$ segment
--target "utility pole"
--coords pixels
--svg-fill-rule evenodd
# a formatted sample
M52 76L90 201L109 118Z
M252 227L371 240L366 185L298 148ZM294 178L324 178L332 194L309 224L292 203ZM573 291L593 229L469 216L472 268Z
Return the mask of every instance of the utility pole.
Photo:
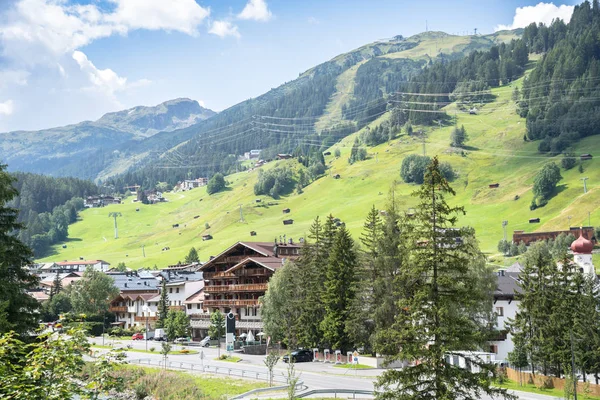
M570 221L572 217L570 214L568 217L568 226L570 229Z
M142 246L143 258L145 258L145 246L143 243Z
M117 221L117 217L121 217L123 215L119 212L111 212L110 214L109 212L109 217L113 217L114 219L114 225L115 235L115 239L118 239L118 230Z
M585 178L579 178L583 181L584 189L584 194L587 193L587 187L586 182L589 178L587 177L583 177Z
M591 213L592 212L588 211L588 226L592 227L591 226Z
M508 224L508 222L507 220L503 220L502 222L502 226L504 235L504 240L506 243L507 239L507 233L506 228Z
M240 216L240 222L244 222L243 212L242 205L243 204L239 204Z

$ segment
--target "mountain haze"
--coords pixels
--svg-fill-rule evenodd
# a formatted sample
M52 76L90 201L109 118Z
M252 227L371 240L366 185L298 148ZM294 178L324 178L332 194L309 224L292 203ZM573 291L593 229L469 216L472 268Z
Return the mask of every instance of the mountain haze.
M85 178L95 178L96 174L91 173L81 164L86 165L93 161L89 157L95 158L104 157L106 153L112 157L120 157L122 149L162 132L170 132L195 124L216 114L214 111L204 108L195 100L181 98L162 103L153 107L138 106L130 109L106 114L96 121L85 121L77 124L37 131L19 131L0 133L0 157L3 163L7 163L10 170L14 170L64 176L75 176Z

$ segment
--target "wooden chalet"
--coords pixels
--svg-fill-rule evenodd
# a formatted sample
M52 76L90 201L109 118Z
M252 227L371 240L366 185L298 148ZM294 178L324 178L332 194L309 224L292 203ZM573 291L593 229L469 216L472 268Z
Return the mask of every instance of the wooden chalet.
M259 311L259 298L265 294L269 280L273 275L283 264L286 259L293 259L299 256L301 245L290 242L238 242L227 249L201 266L198 270L202 272L205 283L204 290L205 296L203 307L210 312L218 310L225 313L232 312L237 316L236 328L243 332L254 331L255 334L262 329L262 324ZM199 325L210 321L192 321L192 327L203 328Z

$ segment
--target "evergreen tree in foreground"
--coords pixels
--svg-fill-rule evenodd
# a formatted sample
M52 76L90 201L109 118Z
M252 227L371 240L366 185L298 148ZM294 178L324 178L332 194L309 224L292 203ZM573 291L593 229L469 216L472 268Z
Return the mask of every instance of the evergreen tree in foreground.
M333 246L330 253L325 282L325 288L322 298L325 314L321 327L325 341L334 349L339 349L343 353L352 347L351 341L346 331L345 326L350 314L350 309L356 294L356 272L358 261L354 243L346 227L341 227L336 234Z
M397 313L389 343L394 343L399 352L395 355L388 357L388 361L398 360L407 361L409 365L399 370L386 370L377 381L378 399L477 399L484 393L493 396L511 397L506 391L492 386L493 366L465 352L480 350L489 332L494 284L492 273L486 269L485 259L477 246L472 229L455 229L457 214L465 213L461 207L449 207L444 197L455 193L441 173L438 161L435 157L427 169L424 184L414 194L420 199L409 240L410 259L399 272L402 279L395 281L394 290L400 294ZM481 372L472 372L468 369L449 364L454 355L464 357L473 365L478 365Z
M166 281L167 280L163 279L161 285L160 297L158 305L158 318L156 324L156 328L161 328L165 327L166 320L168 316L169 310L169 304L168 295L166 287Z
M24 267L30 262L31 250L13 234L22 228L21 224L17 222L18 210L6 205L18 194L12 185L14 181L13 177L5 171L6 165L0 165L0 277L2 277L2 285L0 285L0 333L14 330L19 333L24 333L30 331L37 326L39 303L24 292L34 289L37 285L38 279L27 271Z

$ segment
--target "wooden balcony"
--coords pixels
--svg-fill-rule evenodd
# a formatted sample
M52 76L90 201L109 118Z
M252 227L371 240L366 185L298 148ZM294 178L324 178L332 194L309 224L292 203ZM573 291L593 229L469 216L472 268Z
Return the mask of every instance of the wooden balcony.
M261 283L259 284L250 284L228 285L217 285L205 286L204 290L206 294L207 293L223 293L246 292L265 292L267 289L267 283Z
M145 324L147 318L148 322L153 322L158 320L158 317L156 316L152 316L146 317L142 316L135 316L134 319L135 322L144 322Z
M127 312L127 306L111 306L113 305L109 306L109 312Z
M204 280L220 279L225 278L237 278L236 274L231 273L221 272L204 272L203 275Z
M253 307L259 305L259 299L220 299L218 300L206 300L202 303L204 307L228 307L245 306L249 306Z
M169 310L174 311L185 311L185 306L183 305L179 306L169 306Z

